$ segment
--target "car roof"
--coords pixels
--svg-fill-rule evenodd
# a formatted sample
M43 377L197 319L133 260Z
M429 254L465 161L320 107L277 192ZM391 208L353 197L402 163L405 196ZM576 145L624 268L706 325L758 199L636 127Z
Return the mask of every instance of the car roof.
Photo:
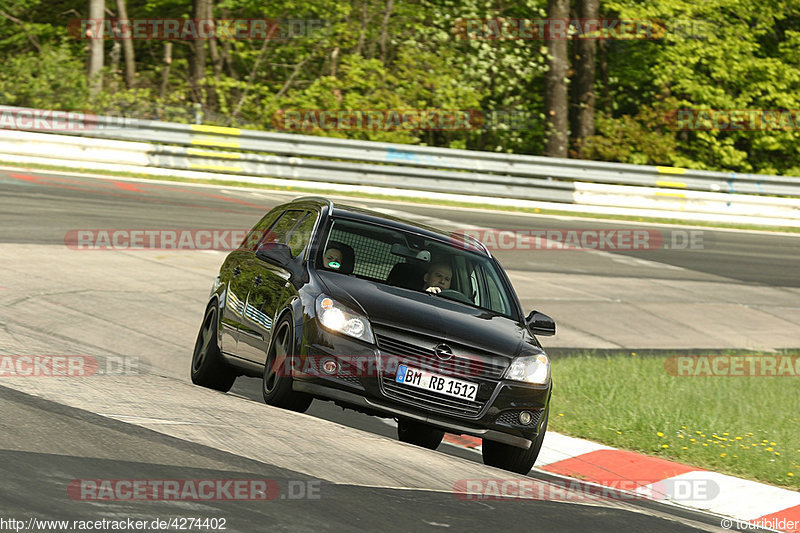
M302 197L293 201L288 205L303 204L313 204L320 208L328 207L330 216L386 226L407 232L419 234L425 237L457 245L461 244L465 247L483 255L492 256L484 244L469 235L457 232L449 232L445 230L399 217L355 206L340 203L321 196L313 196L311 197Z

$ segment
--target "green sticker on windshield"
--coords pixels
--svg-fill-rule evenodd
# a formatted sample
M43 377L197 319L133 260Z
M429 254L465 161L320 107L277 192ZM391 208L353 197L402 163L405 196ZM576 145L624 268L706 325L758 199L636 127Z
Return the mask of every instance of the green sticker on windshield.
M341 265L339 262L335 261L331 261L328 263L328 267L332 269L338 269L342 266Z

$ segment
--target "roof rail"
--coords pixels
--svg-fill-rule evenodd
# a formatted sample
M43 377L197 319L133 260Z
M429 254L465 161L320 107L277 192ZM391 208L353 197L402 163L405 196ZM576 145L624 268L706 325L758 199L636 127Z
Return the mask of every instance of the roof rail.
M468 241L476 247L481 249L488 255L486 256L492 257L491 253L487 246L479 240L471 235L464 233L459 234L465 242Z
M327 204L329 209L333 209L333 201L328 198L321 196L306 196L298 198L292 201L304 201L312 200L321 201Z

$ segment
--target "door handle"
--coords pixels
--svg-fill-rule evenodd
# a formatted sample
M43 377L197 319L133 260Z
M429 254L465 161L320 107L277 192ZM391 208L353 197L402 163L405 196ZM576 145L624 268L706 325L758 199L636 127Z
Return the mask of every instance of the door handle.
M238 277L238 276L241 272L241 268L238 266L236 266L233 270L233 278Z
M254 280L253 286L259 286L262 282L263 281L261 275L257 275Z

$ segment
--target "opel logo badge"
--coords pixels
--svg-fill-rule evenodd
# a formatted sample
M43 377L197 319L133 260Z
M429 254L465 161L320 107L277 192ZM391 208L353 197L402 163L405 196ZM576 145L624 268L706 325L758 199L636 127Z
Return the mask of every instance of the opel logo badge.
M434 352L437 357L441 360L446 361L453 357L453 353L451 347L445 344L440 344L434 347Z

